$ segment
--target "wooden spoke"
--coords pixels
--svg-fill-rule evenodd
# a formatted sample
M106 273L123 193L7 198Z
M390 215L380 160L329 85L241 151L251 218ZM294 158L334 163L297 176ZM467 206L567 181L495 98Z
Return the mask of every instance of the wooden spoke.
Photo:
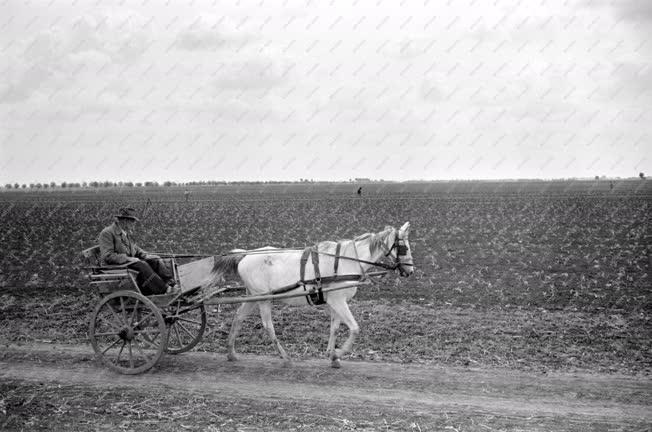
M114 310L112 305L107 302L106 304L111 312L112 315L118 324L118 327L122 327L125 323L122 322L119 317Z
M121 327L121 325L116 326L115 323L110 321L103 317L99 315L98 314L97 318L102 321L111 328Z
M131 368L134 368L133 354L132 349L132 345L130 340L129 342L129 363Z
M147 338L143 338L141 339L143 343L143 344L150 348L155 350L158 348L157 344L154 343L155 338L152 340L148 340Z
M134 319L137 315L138 309L139 300L137 298L134 307L130 320L129 319L130 326L133 325L134 321Z
M120 298L121 310L124 321L123 321L126 325L128 322L126 314L124 302L124 298L122 296L118 298Z
M153 312L148 310L148 312L145 316L141 317L138 323L136 323L141 325L145 323L151 318L155 318L155 316Z
M182 343L178 340L178 335L177 335L173 332L171 328L168 331L168 338L167 345L168 349L172 348L180 344ZM177 339L175 340L172 339Z
M191 340L195 338L195 334L194 336L188 329L184 327L181 323L177 322L175 326L176 329L177 325L179 327L191 338Z
M123 339L117 339L114 343L110 345L102 351L102 354L104 354L110 349L113 347Z
M184 345L183 344L183 342L177 326L173 326L174 330L177 340L178 341L180 346Z
M177 317L177 320L187 322L192 323L196 325L201 326L202 323L199 321L192 320L187 318Z
M106 336L119 335L119 332L103 332L99 333L95 333L95 336Z
M123 341L123 345L122 345L118 354L117 360L116 362L120 363L120 357L123 351L126 344L126 341Z

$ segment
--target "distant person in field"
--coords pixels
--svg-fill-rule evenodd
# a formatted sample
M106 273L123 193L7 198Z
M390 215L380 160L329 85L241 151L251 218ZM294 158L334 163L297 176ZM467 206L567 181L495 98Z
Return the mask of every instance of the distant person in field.
M133 230L135 223L139 221L133 208L121 208L115 218L114 222L102 230L99 236L100 257L102 265L117 265L129 263L128 268L138 271L137 284L144 295L172 293L179 290L174 288L175 282L172 272L158 255L148 253L138 246L132 237Z
M186 202L189 201L190 193L190 191L189 190L185 190L184 193L185 200Z
M362 194L362 187L359 187L357 191L357 195L361 196Z

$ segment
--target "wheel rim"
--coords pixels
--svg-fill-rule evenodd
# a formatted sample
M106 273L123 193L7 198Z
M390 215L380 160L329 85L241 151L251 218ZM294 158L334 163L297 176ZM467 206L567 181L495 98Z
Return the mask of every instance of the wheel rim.
M142 373L155 365L162 355L165 349L167 340L167 332L164 320L158 308L149 300L140 294L131 292L116 292L104 298L98 305L92 317L89 337L96 354L105 365L118 372L128 374Z
M184 311L183 306L179 301L169 307L166 311L167 313L164 319L168 327L168 339L166 352L172 354L176 354L188 351L197 345L202 338L206 325L206 312L203 304L193 309Z

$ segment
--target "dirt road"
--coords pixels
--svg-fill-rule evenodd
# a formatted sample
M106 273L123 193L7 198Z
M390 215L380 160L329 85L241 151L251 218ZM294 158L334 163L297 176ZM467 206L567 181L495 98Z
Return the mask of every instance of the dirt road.
M244 356L238 363L227 362L223 356L211 353L193 352L178 356L166 356L152 372L137 376L116 375L94 361L90 347L82 346L41 344L22 346L5 346L0 357L0 382L20 382L26 385L50 383L78 388L91 393L120 388L137 398L144 393L159 394L197 395L213 401L248 401L254 425L266 415L255 406L272 402L292 417L319 407L321 417L334 419L332 424L320 420L317 429L329 430L355 424L373 428L380 425L369 419L393 420L400 418L402 427L424 430L451 427L458 430L524 429L531 430L568 430L625 429L644 430L652 426L652 381L648 378L589 374L529 373L495 369L453 368L347 361L340 370L329 369L327 360L298 361L290 368L284 368L277 358ZM309 415L302 420L304 426L314 426ZM342 412L350 419L342 423ZM204 428L206 423L189 425ZM263 421L264 428L275 429Z

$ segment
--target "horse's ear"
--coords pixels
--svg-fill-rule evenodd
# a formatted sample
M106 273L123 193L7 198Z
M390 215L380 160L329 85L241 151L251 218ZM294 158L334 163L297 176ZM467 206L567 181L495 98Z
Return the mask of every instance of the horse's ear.
M410 232L410 224L411 223L407 222L400 228L399 232L402 234L403 237L408 237L408 236Z

